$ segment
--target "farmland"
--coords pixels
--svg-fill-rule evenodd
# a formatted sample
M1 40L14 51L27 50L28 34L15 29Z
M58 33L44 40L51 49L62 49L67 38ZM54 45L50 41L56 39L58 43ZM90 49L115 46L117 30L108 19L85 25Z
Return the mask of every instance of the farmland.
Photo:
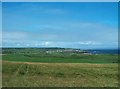
M6 87L54 87L117 87L118 85L118 59L118 55L116 54L98 54L96 55L87 53L83 50L56 48L43 48L45 49L39 48L22 48L18 49L12 48L4 48L2 58L3 56L3 71L2 69L3 77L3 86Z
M7 48L2 50L3 52L3 60L11 61L26 62L41 62L46 63L44 62L49 63L118 63L118 55L116 54L104 54L94 55L84 52L86 51L73 49L56 48L24 48L26 49L22 48L21 49L19 48L13 48L11 49Z

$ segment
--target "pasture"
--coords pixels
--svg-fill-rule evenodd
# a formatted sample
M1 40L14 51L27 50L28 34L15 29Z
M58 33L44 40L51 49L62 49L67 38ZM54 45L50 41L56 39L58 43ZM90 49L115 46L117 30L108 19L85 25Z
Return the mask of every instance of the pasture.
M3 62L3 86L6 87L117 87L118 85L118 80L117 75L118 77L118 65L116 64L96 64L84 63L86 64L80 63L42 63L28 63L6 62L7 61Z
M15 49L16 48L13 48L9 49L3 49L3 60L11 61L26 62L35 62L50 63L118 63L118 55L116 54L97 54L99 55L93 54L84 54L84 51L78 51L80 52L73 50L75 49L69 50L71 49L55 48L48 48L50 49L46 48L47 49L43 48L23 48L19 49L21 48ZM61 52L56 52L59 51Z
M118 56L116 55L107 54L105 55L103 54L97 55L85 54L81 52L83 51L78 52L72 51L66 52L68 51L60 52L53 52L53 51L49 53L40 49L34 50L36 49L19 49L21 50L15 49L3 49L3 54L4 52L2 63L3 71L2 69L3 78L2 76L3 82L3 87L118 87L118 59L117 61Z

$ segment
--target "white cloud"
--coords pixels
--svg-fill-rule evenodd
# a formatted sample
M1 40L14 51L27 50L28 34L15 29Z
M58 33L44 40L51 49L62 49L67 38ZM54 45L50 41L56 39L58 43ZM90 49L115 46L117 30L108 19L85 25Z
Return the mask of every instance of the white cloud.
M51 45L51 42L45 42L44 45L47 46Z
M65 29L59 30L59 31L55 29L56 30L50 30L52 29L38 31L38 33L34 32L33 33L21 31L18 32L16 31L3 32L3 46L14 46L37 47L74 47L91 46L97 46L106 45L106 47L111 45L116 46L118 39L118 30L115 28L108 27L104 25L96 23L80 23L72 24L66 23L65 25ZM67 30L66 30L66 27L68 27L71 29ZM66 25L68 24L69 26ZM48 28L50 27L49 25ZM64 26L63 27L64 29Z
M102 43L99 42L87 41L83 42L78 42L79 44L84 45L100 45Z
M28 38L28 34L24 32L3 32L2 36L3 35L2 37L4 41L5 38L5 40L9 39L10 40L20 40L27 39Z
M18 43L18 44L15 45L20 46L22 45Z
M100 45L102 43L98 42L87 41L85 42L80 41L78 42L61 42L55 41L57 42L53 41L43 41L41 42L34 42L34 45L37 46L69 46L73 45L71 46L78 45Z
M13 41L7 41L7 40L3 42L3 47L60 47L67 48L65 47L70 48L78 48L82 49L93 48L102 48L106 47L104 48L111 47L117 47L118 42L115 42L111 44L109 43L94 42L92 41L84 41L70 42L55 41L33 41L27 40L23 42L13 42L15 41L11 42Z
M35 45L40 46L53 46L53 42L45 41L46 42L41 41L43 42L39 42L35 43Z
M31 45L27 43L26 46L30 46Z

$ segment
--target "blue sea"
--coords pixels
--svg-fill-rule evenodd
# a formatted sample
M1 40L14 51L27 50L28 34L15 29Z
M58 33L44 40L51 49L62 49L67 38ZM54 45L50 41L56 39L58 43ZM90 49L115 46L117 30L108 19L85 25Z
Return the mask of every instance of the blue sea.
M118 51L118 49L96 49L92 50L87 50L88 53L95 54L118 54L119 51L120 54L120 50Z

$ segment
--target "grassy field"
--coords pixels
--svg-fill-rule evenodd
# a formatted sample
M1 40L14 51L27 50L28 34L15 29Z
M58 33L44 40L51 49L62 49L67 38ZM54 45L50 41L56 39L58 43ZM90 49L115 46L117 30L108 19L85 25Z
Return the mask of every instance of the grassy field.
M28 55L22 54L9 54L7 55L3 55L3 60L12 61L16 61L21 62L19 61L24 62L45 62L49 63L47 62L52 63L117 63L118 60L116 59L118 58L117 55L108 55L110 54L106 55L102 55L104 54L98 55L85 55L81 54L78 56L56 56L48 54L45 55L47 56L43 56L42 54L42 56L38 54L26 54Z
M17 49L10 48L12 49L3 49L3 60L11 61L26 62L35 62L50 63L118 63L118 55L116 54L87 54L89 53L85 54L83 52L85 51L81 50L79 52L74 49L52 48L51 49L45 48L47 49L41 48L37 48L39 49L35 48ZM71 51L68 50L73 50ZM61 51L59 52L56 51Z
M3 64L3 86L6 87L6 86L9 87L117 87L118 85L118 77L117 79L118 73L118 65L116 64L99 64L81 63L43 63L33 63L25 62L27 63L15 62L8 62L4 61Z
M92 54L85 54L81 52L73 52L75 51L67 52L54 52L46 53L46 50L57 50L55 49L3 49L3 56L2 54L3 60L2 64L3 70L2 69L3 79L3 87L117 87L118 85L118 55L106 54L90 55ZM61 49L64 50L66 49Z

